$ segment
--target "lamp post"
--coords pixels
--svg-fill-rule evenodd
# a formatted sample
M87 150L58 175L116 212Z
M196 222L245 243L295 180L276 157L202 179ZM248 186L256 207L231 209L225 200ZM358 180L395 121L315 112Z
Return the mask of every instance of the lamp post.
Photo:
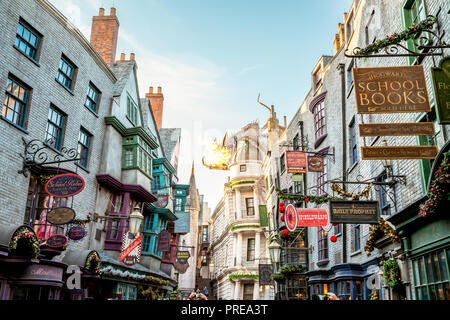
M276 273L277 269L277 265L280 261L281 253L281 246L275 237L271 242L268 247L272 263L274 263L275 267L274 270ZM274 292L276 295L276 289L277 287L275 283L274 284Z
M393 164L391 159L385 159L381 160L383 165L386 170L387 176L390 177L391 175L392 166ZM387 146L388 145L386 139L383 139L382 144L383 146Z
M139 232L141 224L144 219L144 217L141 213L140 211L140 207L137 205L136 205L133 212L132 213L129 218L129 230L132 235L136 236Z

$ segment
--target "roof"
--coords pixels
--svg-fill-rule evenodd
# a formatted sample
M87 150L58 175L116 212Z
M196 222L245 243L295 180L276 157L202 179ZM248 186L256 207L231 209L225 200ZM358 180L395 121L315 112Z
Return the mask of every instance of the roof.
M172 161L172 158L176 148L177 144L180 139L181 135L181 128L161 128L159 134L162 146L163 146L165 157L170 161ZM176 166L175 169L177 169Z
M120 96L122 93L126 84L130 74L134 68L135 64L136 65L135 61L126 61L128 62L113 63L110 68L113 72L115 75L117 79L113 92L113 96Z

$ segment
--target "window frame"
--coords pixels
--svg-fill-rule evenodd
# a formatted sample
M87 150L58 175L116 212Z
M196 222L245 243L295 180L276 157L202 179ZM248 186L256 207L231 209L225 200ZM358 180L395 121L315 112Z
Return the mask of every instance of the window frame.
M29 107L31 98L32 88L22 81L13 75L9 74L7 79L5 91L5 98L3 102L2 109L1 118L11 124L21 129L26 130L28 114ZM20 89L25 90L23 99L17 96L12 92L7 90L10 84L13 91L15 83L19 88L20 86L19 93L20 96ZM11 98L14 102L14 107L18 102L20 105L20 112L13 111L13 109L9 106ZM14 114L18 114L17 119L18 121L16 122L8 118L8 115L11 110ZM11 82L11 84L8 83Z
M256 238L247 238L247 248L246 261L255 261L255 248Z
M17 26L16 33L16 37L14 42L14 46L17 50L36 63L38 62L43 35L40 33L26 21L20 16ZM25 32L25 28L30 34L30 39L32 34L35 37L37 42L36 45L31 44L28 40L25 39L23 33ZM35 54L30 55L25 51L21 49L21 43L24 43L27 48L31 48ZM21 25L23 29L22 35L19 35L19 25ZM19 45L16 44L19 40Z
M246 210L246 215L249 216L255 216L255 209L254 198L252 197L247 197L249 198L245 198ZM251 205L248 203L251 202ZM249 210L249 209L253 209L254 210ZM249 213L252 212L252 214Z
M57 74L56 81L71 93L73 94L73 90L74 90L77 72L78 67L65 55L61 53L60 62L59 60L58 70ZM72 68L72 72L70 76L64 71L61 68L61 62L65 63L68 66ZM60 74L66 81L69 79L69 85L68 87L65 83L60 80ZM63 67L64 69L64 64Z
M138 117L139 109L137 104L131 96L127 92L127 114L126 116L129 121L135 126L137 126L138 122Z
M87 169L88 167L89 169L89 161L91 149L91 147L93 135L83 127L80 127L78 143L77 150L79 154L80 160L77 161L77 164L82 167ZM80 146L86 150L87 150L86 155L85 161L83 163L81 162L83 159L82 154L79 150ZM82 133L86 138L86 142L82 142L80 141Z
M352 229L352 233L353 247L352 245L353 252L357 252L361 250L361 225L359 224L353 224Z
M84 105L87 108L91 111L96 115L98 115L99 107L101 99L101 95L102 95L101 91L90 81L88 87L88 91ZM95 93L97 97L96 102L90 95L91 91ZM96 108L91 108L92 104L94 104ZM87 105L87 104L89 100L89 105Z
M47 124L44 143L50 146L54 149L58 151L60 151L62 147L64 140L64 135L66 126L67 116L65 113L55 106L52 103L49 109L49 114L47 120ZM57 136L55 141L55 145L52 144L50 140L50 143L48 139L49 129L49 125L51 125L56 128L58 129L58 136ZM61 120L60 124L55 123L51 118L51 114L52 112L58 114ZM55 138L52 134L52 139Z
M318 227L317 239L318 251L317 249L318 257L318 262L328 262L329 258L329 248L328 241L327 232L320 227Z
M286 170L286 157L284 152L280 157L280 166L281 174L283 174Z
M350 122L349 127L349 132L350 140L349 138L350 147L350 151L351 163L350 167L351 167L356 163L357 163L359 159L358 156L358 141L357 136L358 138L357 132L356 125L357 127L355 115Z
M316 141L327 134L327 123L325 105L324 100L320 100L317 104L316 103L312 109L313 113L314 125L314 129L315 139Z

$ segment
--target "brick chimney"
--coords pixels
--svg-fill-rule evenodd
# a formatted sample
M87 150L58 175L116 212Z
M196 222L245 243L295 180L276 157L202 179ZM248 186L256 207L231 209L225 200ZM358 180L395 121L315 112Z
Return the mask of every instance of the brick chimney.
M157 87L157 93L153 93L153 87L149 87L149 91L146 95L146 96L150 101L151 106L152 110L155 120L157 127L157 129L159 132L162 126L163 106L164 96L163 96L161 87Z
M115 62L117 46L119 23L118 19L116 15L116 9L111 7L109 16L105 16L105 9L100 7L98 16L94 16L92 20L91 35L90 43L94 48L101 56L108 66Z

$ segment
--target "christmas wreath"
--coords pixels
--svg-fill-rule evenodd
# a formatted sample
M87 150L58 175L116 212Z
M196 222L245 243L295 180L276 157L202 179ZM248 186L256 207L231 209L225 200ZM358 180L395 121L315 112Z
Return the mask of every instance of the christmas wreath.
M450 188L450 160L449 162L450 151L444 154L445 157L441 164L439 168L434 174L434 178L431 183L428 195L428 200L421 207L421 211L419 212L419 216L426 217L431 214L435 214L444 202L449 198Z
M101 260L97 252L95 251L91 251L93 252L89 253L86 259L85 268L86 271L92 271L97 274L100 274L101 272Z
M386 284L392 288L394 288L400 285L401 284L400 269L398 264L396 260L390 259L385 261L384 262L383 267L384 277Z
M31 257L36 259L39 257L40 251L39 242L35 234L25 227L22 227L15 231L15 232L9 244L9 251L11 251L17 249L18 243L20 240L24 240L30 244L33 252Z

